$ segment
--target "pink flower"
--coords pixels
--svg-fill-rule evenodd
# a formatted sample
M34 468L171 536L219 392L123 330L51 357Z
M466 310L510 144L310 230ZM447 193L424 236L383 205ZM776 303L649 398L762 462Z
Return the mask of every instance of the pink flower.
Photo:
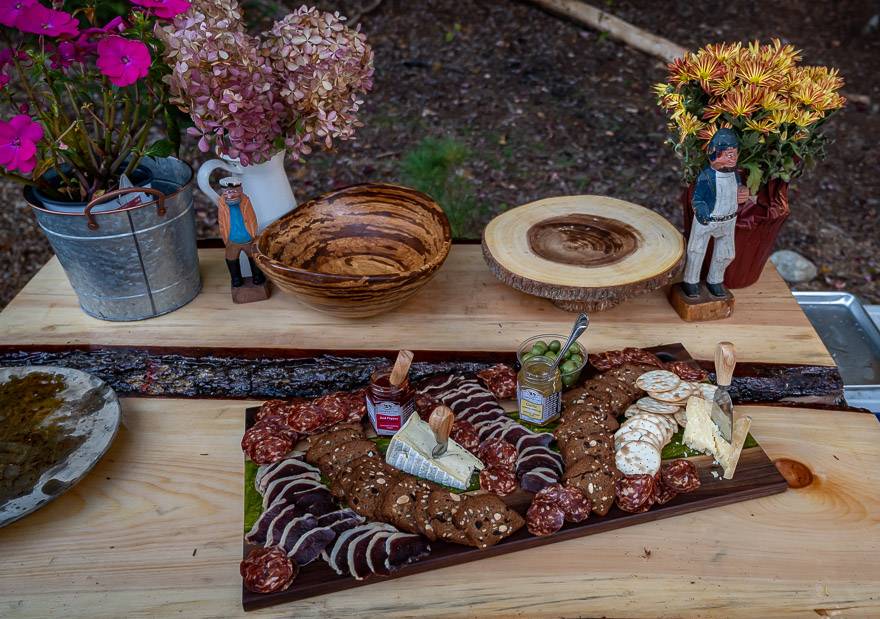
M43 127L38 123L33 121L29 116L22 114L14 117L8 121L0 121L0 165L9 170L17 170L26 174L32 172L36 165L36 156L37 150L36 145L44 136Z
M47 8L40 4L35 3L28 7L26 11L21 11L13 26L24 32L51 37L76 36L79 32L79 21L68 13Z
M109 78L114 85L122 87L133 84L139 79L147 76L151 62L149 50L143 42L124 38L119 36L109 36L99 41L97 48L98 55L97 64L100 71Z
M17 27L16 21L31 7L37 4L36 0L0 0L0 24L10 27Z
M63 41L58 44L50 58L52 67L57 69L69 67L73 62L80 60L82 55L80 51L72 41Z
M0 90L1 90L9 83L10 79L11 78L7 75L2 73L0 73Z
M190 0L131 0L132 3L149 9L158 17L164 19L170 19L188 10L191 4Z

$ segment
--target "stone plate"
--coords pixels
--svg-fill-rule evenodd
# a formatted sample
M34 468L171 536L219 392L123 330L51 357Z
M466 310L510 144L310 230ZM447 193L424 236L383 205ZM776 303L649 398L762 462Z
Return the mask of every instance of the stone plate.
M71 488L89 472L109 448L117 433L120 421L120 404L114 391L105 383L92 375L73 369L47 366L0 368L0 383L5 382L14 376L23 377L35 372L62 375L68 387L58 395L64 403L50 416L74 436L84 436L85 440L65 458L45 470L29 492L0 504L0 526L4 526L36 510Z

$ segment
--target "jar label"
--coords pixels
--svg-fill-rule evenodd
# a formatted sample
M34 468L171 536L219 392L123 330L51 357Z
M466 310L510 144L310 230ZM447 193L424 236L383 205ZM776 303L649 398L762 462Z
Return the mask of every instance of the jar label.
M547 396L543 395L540 391L529 388L518 387L519 415L521 419L539 425L541 425L558 416L561 412L561 400L559 391Z
M382 401L374 403L371 397L367 394L366 403L368 413L373 426L377 434L388 436L395 434L406 422L414 410L414 404L412 400L402 406L394 402Z

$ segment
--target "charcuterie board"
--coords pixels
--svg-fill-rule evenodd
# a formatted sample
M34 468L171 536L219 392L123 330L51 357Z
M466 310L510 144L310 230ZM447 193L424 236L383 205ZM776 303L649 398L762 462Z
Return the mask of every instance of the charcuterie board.
M269 593L255 593L243 587L243 609L248 610L300 600L418 573L468 562L660 519L783 492L787 487L786 482L760 446L751 437L743 450L733 479L723 480L721 467L711 456L693 455L680 445L680 431L663 452L665 457L685 458L694 465L701 482L696 490L678 495L670 501L639 513L628 513L615 505L604 515L592 515L583 522L569 523L551 535L535 536L524 526L498 543L482 549L439 540L430 542L430 551L415 562L403 565L388 575L373 574L360 581L347 574L337 574L324 559L320 558L300 567L298 575L286 590ZM256 465L245 460L245 532L249 531L260 511L260 497L255 488ZM520 488L502 498L506 506L524 516L534 496ZM663 359L692 362L680 344L649 349ZM258 408L249 408L246 414L246 428L252 427L256 421ZM255 547L244 541L244 557ZM504 408L511 409L508 401Z

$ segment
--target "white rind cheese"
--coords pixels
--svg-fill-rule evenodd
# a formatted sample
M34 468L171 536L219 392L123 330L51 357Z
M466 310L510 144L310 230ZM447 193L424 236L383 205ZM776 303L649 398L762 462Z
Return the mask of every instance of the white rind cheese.
M405 424L392 438L386 454L386 462L395 468L424 479L463 490L467 488L474 470L480 470L484 468L481 461L450 438L446 453L440 457L435 459L430 456L436 444L436 439L431 426L414 413Z

